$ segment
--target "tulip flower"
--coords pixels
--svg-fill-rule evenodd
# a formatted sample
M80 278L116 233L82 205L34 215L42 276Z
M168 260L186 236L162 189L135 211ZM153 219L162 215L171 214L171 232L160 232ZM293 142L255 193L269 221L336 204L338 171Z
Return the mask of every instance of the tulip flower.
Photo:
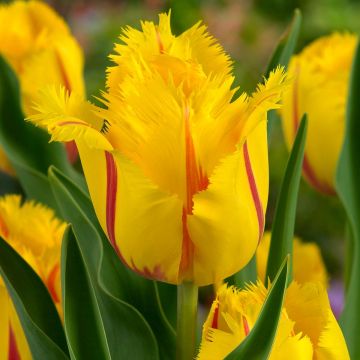
M293 278L297 283L302 284L309 282L320 282L326 289L328 285L328 275L321 253L320 249L316 243L312 242L303 243L299 238L294 238L293 245ZM258 246L256 254L256 262L258 278L265 283L265 276L270 244L270 240L271 234L266 231Z
M32 114L32 103L37 100L38 91L47 85L62 85L69 91L73 90L84 96L85 92L83 76L83 56L82 51L63 19L58 15L44 2L35 0L25 1L20 0L0 5L0 53L11 66L19 80L22 105L24 113L28 116ZM74 150L71 144L67 144L69 159L74 160Z
M345 341L340 328L331 310L326 290L321 283L307 283L300 285L293 281L286 291L284 304L280 317L278 327L273 346L268 360L289 359L310 360L314 359L321 360L345 360L350 359ZM260 281L255 285L249 285L246 289L239 291L232 287L227 288L226 285L220 288L203 328L203 333L198 360L204 360L223 359L237 347L242 342L252 329L258 317L268 291Z
M268 192L268 169L266 127L266 112L277 107L284 87L284 71L278 67L251 97L243 94L236 99L230 60L216 40L207 33L205 26L197 24L177 37L171 33L169 14L161 14L158 26L151 22L143 22L141 31L126 27L119 39L123 42L115 47L117 54L112 57L116 64L108 70L108 89L104 96L107 109L99 109L74 92L70 93L63 89L51 88L43 91L41 100L36 105L37 113L29 119L48 130L54 141L75 141L78 148L86 180L98 219L121 260L131 269L149 278L177 284L187 281L200 285L214 283L234 273L244 266L254 254L263 231Z
M315 188L323 193L335 194L334 185L336 168L344 137L346 102L347 98L349 77L354 53L357 40L357 36L348 33L344 34L335 33L321 38L308 45L301 53L293 57L289 65L288 76L293 79L292 84L284 95L281 113L284 133L287 145L291 149L301 117L305 112L308 116L308 124L307 139L303 167L303 174L306 180Z
M60 311L61 294L60 287L60 257L61 241L66 225L56 218L52 210L34 202L28 201L22 204L20 196L16 195L8 195L0 198L0 236L14 248L34 270L39 276L47 287L55 303ZM9 294L2 279L0 277L0 347L1 351L0 355L0 359L19 359L24 360L31 359L30 351L22 328Z

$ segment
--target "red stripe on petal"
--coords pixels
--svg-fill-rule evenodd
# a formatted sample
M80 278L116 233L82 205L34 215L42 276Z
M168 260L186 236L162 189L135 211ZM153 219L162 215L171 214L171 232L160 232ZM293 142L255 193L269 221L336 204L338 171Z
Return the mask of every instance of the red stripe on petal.
M218 325L219 309L219 304L218 304L214 311L214 314L211 326L211 328L216 329L218 329Z
M107 178L106 201L106 225L108 237L112 245L123 264L133 271L140 275L145 277L151 279L166 281L165 273L161 270L161 265L157 265L151 270L147 267L140 269L136 266L133 260L131 258L131 265L126 261L118 246L116 242L115 228L116 212L117 188L117 169L115 161L112 154L106 151L105 150L106 164Z
M57 275L60 269L59 264L56 264L53 268L48 277L47 282L47 287L55 303L59 303L60 301L58 294L57 295L55 280L56 282Z
M249 326L247 320L245 316L242 316L243 324L245 335L246 336L248 335L250 331Z
M118 255L122 258L120 252L116 243L115 230L116 203L117 191L117 170L116 166L115 161L112 154L108 152L105 152L106 162L107 180L106 203L106 224L107 232L110 242L116 251Z
M72 89L69 77L67 75L65 67L60 55L57 51L55 53L58 66L61 77L63 81L63 84L66 90L70 93Z
M264 214L262 205L258 191L252 167L248 150L247 142L245 142L243 146L243 152L247 176L251 192L257 215L258 220L259 234L259 242L262 237L264 229Z
M9 325L9 337L8 360L21 360L21 358L17 345L14 333L10 324Z
M311 167L309 159L305 151L304 155L303 164L303 171L304 175L308 181L313 187L317 189L323 193L330 195L335 195L336 193L334 189L328 184L322 181L317 177L315 172L313 168ZM300 71L300 67L298 64L295 71L294 87L293 88L293 119L294 135L294 139L295 139L299 125L299 114L298 97L299 77Z

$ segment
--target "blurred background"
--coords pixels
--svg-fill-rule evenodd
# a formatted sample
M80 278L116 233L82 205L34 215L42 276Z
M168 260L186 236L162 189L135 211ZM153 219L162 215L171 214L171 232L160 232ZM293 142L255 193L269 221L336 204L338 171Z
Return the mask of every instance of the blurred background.
M252 92L265 70L270 57L280 37L290 22L295 8L302 9L303 21L298 50L315 38L336 31L360 32L360 1L350 0L270 0L209 0L205 1L187 0L149 0L115 1L53 0L48 2L66 18L85 52L86 61L85 74L88 96L97 96L104 87L106 67L111 64L108 58L124 24L139 27L139 20L156 20L159 12L172 8L172 24L174 33L178 34L199 20L208 25L210 31L221 43L235 61L234 68L237 79L236 83L243 91ZM296 234L305 241L315 241L320 245L331 279L339 279L342 275L342 260L344 256L344 215L340 204L336 197L327 197L319 194L310 188L306 183L302 182L300 192L296 225ZM275 121L270 140L270 195L266 228L271 228L275 203L288 154L283 140L280 123Z

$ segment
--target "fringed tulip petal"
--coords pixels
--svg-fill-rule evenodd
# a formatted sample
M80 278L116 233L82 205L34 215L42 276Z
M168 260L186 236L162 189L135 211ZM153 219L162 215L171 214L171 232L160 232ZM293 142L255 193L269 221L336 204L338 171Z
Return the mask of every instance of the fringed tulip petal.
M269 356L269 360L282 360L289 359L308 360L319 359L336 360L340 359L345 360L349 359L347 348L341 331L331 311L325 288L320 283L311 283L301 286L292 282L285 294L285 303L281 312L276 336ZM243 290L236 291L233 287L228 288L224 285L218 290L217 295L203 328L203 336L197 360L203 360L220 359L224 358L240 344L250 332L256 322L266 297L267 291L260 281L255 285L249 285Z
M66 142L74 140L81 140L86 142L89 147L107 150L112 150L113 148L101 131L106 131L106 123L95 113L99 112L95 106L85 100L75 92L69 93L62 87L58 89L54 87L50 87L40 92L38 101L34 107L37 113L27 118L35 124L44 128L51 134L51 141L62 141Z

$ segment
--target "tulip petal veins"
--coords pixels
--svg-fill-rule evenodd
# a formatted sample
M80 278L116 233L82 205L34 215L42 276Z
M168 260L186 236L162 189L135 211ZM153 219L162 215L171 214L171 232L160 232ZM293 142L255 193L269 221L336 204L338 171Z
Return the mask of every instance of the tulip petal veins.
M258 220L259 230L259 242L263 235L264 227L264 213L261 201L259 195L254 175L252 168L248 149L247 142L245 142L243 146L243 152L245 164L246 171L252 196L256 211Z

